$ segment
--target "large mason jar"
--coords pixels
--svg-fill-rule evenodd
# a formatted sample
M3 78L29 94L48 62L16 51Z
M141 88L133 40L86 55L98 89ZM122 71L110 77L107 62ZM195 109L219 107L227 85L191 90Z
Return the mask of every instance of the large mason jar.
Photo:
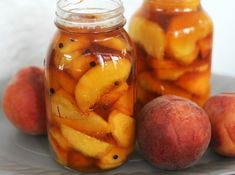
M142 7L138 10L131 20L129 28L130 35L135 43L137 50L137 105L139 110L149 101L161 95L170 94L181 96L192 100L201 105L207 100L210 94L211 62L212 47L213 25L211 20L203 9L200 3L200 0L144 0Z
M124 9L120 0L101 0L97 1L91 0L60 0L57 5L56 19L55 23L58 29L49 50L48 56L45 62L45 79L48 122L48 136L51 147L57 162L66 167L85 172L95 172L112 169L121 165L126 162L133 149L135 136L135 120L133 116L133 109L135 101L135 71L133 55L133 47L127 33L123 28L125 24L125 19L123 15Z

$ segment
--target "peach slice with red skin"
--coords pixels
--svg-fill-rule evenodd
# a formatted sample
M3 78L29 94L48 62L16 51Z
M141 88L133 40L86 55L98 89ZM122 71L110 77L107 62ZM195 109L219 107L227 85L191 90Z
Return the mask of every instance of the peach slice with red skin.
M179 87L176 86L170 83L155 79L151 74L152 73L146 72L144 72L140 74L138 78L138 85L144 89L152 93L157 93L155 94L163 95L170 94L179 96L184 97L190 99L191 99L192 95Z
M99 101L99 104L106 106L112 105L114 103L127 91L129 86L128 85L126 82L121 82L123 83L117 83L117 85L114 85L118 87L114 87L111 91L106 94L103 95Z
M134 86L130 86L128 90L116 101L112 107L112 110L117 110L129 116L132 116L133 114L133 110L134 110L133 108L135 99L134 95L135 91L133 87Z
M70 94L63 90L58 90L51 98L51 104L53 116L53 120L55 120L59 125L63 124L71 127L75 129L83 132L92 133L99 132L106 133L110 132L109 126L107 122L100 116L94 112L92 112L85 114L83 113L77 108L75 100Z
M68 141L72 148L80 152L86 156L95 158L99 158L98 159L102 157L108 152L112 149L112 145L108 143L89 136L71 128L65 125L62 125L61 127L61 131L63 135Z
M103 94L111 89L115 83L116 82L125 82L129 76L131 71L131 62L127 59L121 59L117 61L108 61L103 64L97 65L84 74L78 82L76 86L75 93L76 100L79 108L84 112L90 111L98 101L99 101Z
M169 26L167 34L167 53L169 54L179 62L182 64L187 65L191 64L197 57L198 53L197 42L211 34L213 31L213 26L211 21L209 17L203 12L195 12L193 13L188 13L180 15L173 17L173 18L170 23Z
M145 49L147 53L153 57L158 59L162 59L164 56L165 47L166 43L166 39L164 31L158 24L151 21L143 18L141 17L134 17L131 21L129 29L129 33L134 42L135 42L139 44Z
M109 121L111 131L114 138L120 147L129 147L133 145L134 144L135 132L135 120L131 117L124 114L116 110L112 111L108 119L108 123Z

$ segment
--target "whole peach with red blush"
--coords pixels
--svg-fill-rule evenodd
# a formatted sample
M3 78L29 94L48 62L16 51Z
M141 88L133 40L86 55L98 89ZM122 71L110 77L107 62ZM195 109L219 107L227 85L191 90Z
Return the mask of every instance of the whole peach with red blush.
M196 161L200 159L206 150L210 141L211 135L211 128L209 119L204 110L195 103L184 98L170 95L166 95L155 99L147 104L142 110L138 119L137 136L139 146L145 159L158 168L166 170L174 170L183 169L192 166Z
M6 88L4 93L3 100L3 108L6 115L9 120L15 126L20 130L27 134L40 135L46 134L46 109L45 104L44 81L44 70L38 67L31 66L22 69L11 79Z

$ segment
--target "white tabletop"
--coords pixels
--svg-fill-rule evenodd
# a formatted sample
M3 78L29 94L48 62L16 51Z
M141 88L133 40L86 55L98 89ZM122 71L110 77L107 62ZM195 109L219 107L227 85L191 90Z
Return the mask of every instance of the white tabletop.
M38 65L42 65L50 39L53 35L55 28L53 23L56 0L1 0L0 3L0 73L0 79L4 78L16 72L21 67L32 64ZM204 7L213 19L215 27L214 47L213 58L213 72L215 73L227 75L235 77L235 32L235 0L201 0ZM125 14L129 22L131 16L141 4L142 0L123 0L126 10Z

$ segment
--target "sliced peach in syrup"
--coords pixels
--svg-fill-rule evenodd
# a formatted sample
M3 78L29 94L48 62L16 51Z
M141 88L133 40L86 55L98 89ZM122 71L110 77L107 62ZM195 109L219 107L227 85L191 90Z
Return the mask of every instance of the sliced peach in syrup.
M212 35L210 35L208 36L207 37L202 39L198 41L198 45L200 49L203 60L205 58L211 53L212 49Z
M124 114L116 110L114 110L110 115L108 121L110 125L111 131L114 138L120 147L128 147L134 144L135 134L135 120L131 117Z
M95 138L91 137L65 125L62 125L61 128L62 133L72 147L74 149L80 152L86 156L96 158L100 158L104 156L106 154L112 149L112 145L106 142L104 142Z
M83 56L78 57L75 59L73 59L68 70L69 74L73 76L73 78L77 80L81 78L81 76L93 66L96 65L96 57L89 55L85 55Z
M73 52L82 50L88 48L90 46L90 42L88 38L83 36L79 37L77 37L74 39L70 38L70 37L66 35L61 38L61 39L58 43L58 44L57 48L59 49L61 53L65 53L66 54L71 53Z
M131 148L121 148L114 146L110 151L99 160L97 164L99 168L104 169L102 170L114 168L119 166L126 162L129 154L131 153L133 149Z
M116 101L112 107L112 110L118 110L123 113L129 116L132 116L133 115L134 99L135 101L134 92L135 94L133 86L130 86L128 90L129 91L127 91Z
M87 157L82 154L78 151L70 150L68 153L68 166L69 166L74 169L77 169L87 171L87 168L90 168L94 162L94 159Z
M139 86L137 88L137 100L141 101L140 102L145 104L152 100L158 96L158 94L155 94L148 91Z
M120 51L127 50L128 50L128 46L127 42L123 39L118 37L111 37L107 38L106 36L106 38L102 38L95 40L96 43L102 46L116 50Z
M65 53L57 52L55 56L54 57L54 63L57 68L58 69L62 70L67 69L71 66L72 60L73 60L81 56L81 52L79 51L74 51L76 52L69 53Z
M58 76L59 82L62 88L66 91L72 95L74 95L75 88L76 84L76 81L65 72L59 72Z
M61 134L60 130L52 127L51 126L48 130L51 137L57 142L60 147L66 150L70 149L69 148L69 144L62 134Z
M76 106L76 104L75 100L69 93L62 89L60 89L51 97L51 101L52 113L58 117L72 119L81 118L82 116L82 115L79 111Z
M192 97L192 101L196 102L198 105L203 106L210 96L210 91L208 91L205 95L201 96L196 96L196 95Z
M58 90L51 98L52 113L54 114L54 118L53 118L57 123L61 125L62 124L66 125L80 131L85 132L91 133L96 132L102 132L107 133L110 131L108 123L100 116L94 112L92 112L85 114L79 111L79 110L76 105L75 99L69 94L66 91L62 90Z
M149 64L151 64L154 69L154 75L161 80L165 80L174 81L176 80L184 74L188 72L192 72L194 71L201 72L207 70L209 67L209 65L207 61L202 61L198 60L193 63L193 64L186 66L180 65L175 61L169 59L163 60L158 60L150 58L148 60Z
M190 64L196 59L198 54L197 41L211 34L213 30L213 26L211 21L209 17L203 12L195 12L193 13L189 13L183 14L173 17L171 22L170 22L167 34L167 53L169 54L181 63L186 65Z
M99 104L103 105L108 106L114 103L127 91L129 86L128 85L126 82L120 82L122 83L116 82L116 84L114 88L110 90L111 91L106 94L105 94L100 98L99 103Z
M49 84L50 88L49 86L50 90L52 90L54 93L54 91L59 89L60 88L59 75L59 71L53 68L51 70L50 68L49 75Z
M68 162L68 155L67 150L66 150L60 146L59 142L58 142L54 139L50 133L48 134L48 138L50 142L51 148L52 148L55 155L57 161L61 164L66 166Z
M117 82L125 82L129 76L131 69L131 63L129 60L125 59L121 59L117 61L113 60L114 61L108 61L103 64L99 65L97 65L84 74L78 82L75 91L75 95L77 103L79 108L84 112L90 111L93 106L98 102L103 94L112 88L116 81Z
M163 95L170 94L179 96L184 97L190 99L191 99L192 95L181 88L174 85L175 84L170 83L155 79L151 74L152 73L146 72L144 72L140 74L138 78L138 82L139 86L146 90L150 92L160 94L158 95Z
M179 78L176 82L177 85L182 88L193 94L201 96L203 96L209 91L210 87L210 81L211 75L210 70L206 70L208 71L200 72L196 72L188 73Z
M158 24L148 20L141 17L134 17L131 21L129 29L129 33L131 37L133 40L134 41L139 44L145 49L147 53L153 57L160 59L162 59L164 55L165 47L166 40L164 31L163 30Z

